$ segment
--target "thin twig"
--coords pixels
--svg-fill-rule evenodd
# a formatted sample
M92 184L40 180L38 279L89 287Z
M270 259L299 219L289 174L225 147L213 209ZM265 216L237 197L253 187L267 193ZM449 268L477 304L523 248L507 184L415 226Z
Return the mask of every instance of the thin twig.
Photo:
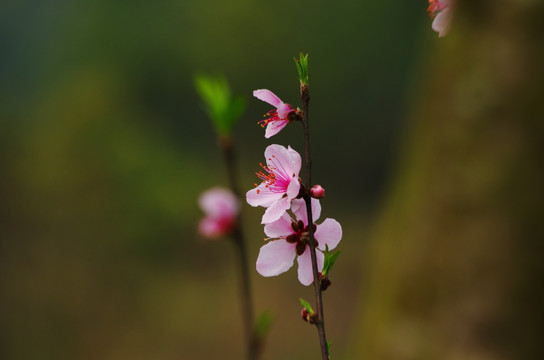
M259 357L259 345L254 328L254 313L249 273L246 243L241 226L241 216L239 213L236 225L233 231L232 236L239 258L241 306L241 310L243 318L247 350L247 360L257 360ZM231 136L220 138L220 146L223 152L225 160L229 182L232 192L239 198L241 197L237 183L235 153Z
M311 198L307 191L303 197L306 204L308 223L308 228L310 240L309 245L311 257L314 282L313 281L317 311L317 319L315 324L317 328L319 337L322 356L323 360L328 360L329 358L327 342L326 338L322 298L321 281L318 272L314 233L313 226L313 219L311 207ZM306 191L311 188L311 170L310 141L309 129L308 110L310 97L308 86L304 83L301 87L301 98L303 105L303 110L304 114L302 121L305 143L305 149Z

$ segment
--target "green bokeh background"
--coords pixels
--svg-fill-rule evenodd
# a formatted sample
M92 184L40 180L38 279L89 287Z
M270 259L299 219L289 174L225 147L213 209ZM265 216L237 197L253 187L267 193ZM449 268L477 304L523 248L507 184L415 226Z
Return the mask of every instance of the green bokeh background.
M432 50L439 45L422 1L257 1L243 0L77 1L59 0L46 2L5 0L0 5L0 330L0 359L242 359L244 352L233 247L227 241L207 242L197 236L196 225L201 214L196 201L199 193L214 185L227 185L226 174L210 121L206 118L193 86L194 73L225 74L234 92L247 96L248 109L235 131L241 187L251 189L266 146L274 142L302 150L302 130L296 123L268 141L257 123L270 106L250 97L253 90L267 87L293 106L300 106L297 73L292 58L301 51L309 53L313 179L327 189L322 216L337 218L344 227L343 252L333 272L333 286L325 294L327 329L335 359L351 359L348 352L356 346L362 287L363 252L375 215L383 202L402 148L412 100L433 61ZM312 300L312 288L301 287L293 270L277 278L264 278L252 272L257 311L269 310L274 319L262 359L307 359L319 357L316 331L299 319L299 296ZM259 222L262 210L243 207L250 259L255 260L264 235Z

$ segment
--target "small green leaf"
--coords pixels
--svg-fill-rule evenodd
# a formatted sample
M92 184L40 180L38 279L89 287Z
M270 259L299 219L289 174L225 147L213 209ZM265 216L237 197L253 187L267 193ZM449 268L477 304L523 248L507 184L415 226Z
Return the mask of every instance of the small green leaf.
M296 64L299 77L299 82L300 80L301 85L307 85L308 83L308 54L305 55L304 56L302 52L299 55L299 59L294 58Z
M341 251L337 251L337 252L333 254L329 253L328 246L326 247L324 265L322 272L323 276L325 276L329 274L333 267Z
M257 338L260 339L264 338L267 334L273 322L273 318L269 311L263 311L258 317L255 324L255 333Z
M306 301L299 297L301 305L307 310L309 314L314 314L314 312L310 304Z
M204 109L212 121L217 132L221 135L227 135L231 133L233 127L240 118L244 111L246 106L244 98L238 97L233 97L230 90L227 80L224 76L213 77L207 75L201 74L194 77L195 87L204 105Z
M326 341L327 351L329 359L330 357L330 349L331 343L328 341Z

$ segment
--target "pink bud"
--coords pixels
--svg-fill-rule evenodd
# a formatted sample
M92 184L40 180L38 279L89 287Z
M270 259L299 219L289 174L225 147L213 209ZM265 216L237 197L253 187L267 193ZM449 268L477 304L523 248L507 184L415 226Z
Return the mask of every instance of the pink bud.
M314 185L310 190L310 196L317 199L321 199L323 198L325 194L325 190L319 185Z

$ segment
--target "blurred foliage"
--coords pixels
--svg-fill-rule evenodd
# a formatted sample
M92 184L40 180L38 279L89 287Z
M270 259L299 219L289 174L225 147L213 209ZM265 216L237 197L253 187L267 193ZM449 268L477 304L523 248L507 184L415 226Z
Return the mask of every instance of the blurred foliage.
M256 323L255 327L256 337L259 340L264 340L266 337L273 323L273 317L269 312L265 310L257 317Z
M246 104L242 97L232 95L227 81L224 76L218 77L213 77L202 74L195 76L195 87L203 102L205 110L212 121L216 130L219 135L229 135L232 131L234 126L240 119L244 111Z

